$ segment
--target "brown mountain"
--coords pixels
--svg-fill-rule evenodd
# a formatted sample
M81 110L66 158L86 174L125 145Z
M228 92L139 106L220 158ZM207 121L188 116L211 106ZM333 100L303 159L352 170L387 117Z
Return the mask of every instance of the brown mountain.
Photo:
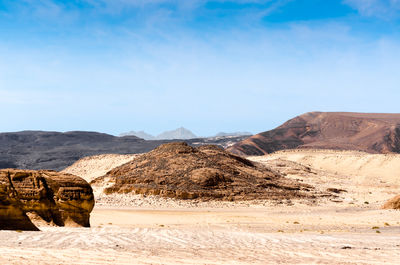
M312 187L284 177L278 173L265 166L250 161L241 157L231 154L216 146L209 145L196 148L184 143L169 143L160 146L152 151L108 172L105 176L97 178L90 184L108 187L103 191L107 193L134 193L155 195L183 199L194 199L207 200L211 199L232 200L273 199L312 198L317 194Z
M325 149L354 150L363 151L371 153L400 153L400 114L357 113L331 112L311 112L296 117L286 122L275 129L252 136L232 146L228 150L236 154L249 155L262 155L283 149L306 148Z

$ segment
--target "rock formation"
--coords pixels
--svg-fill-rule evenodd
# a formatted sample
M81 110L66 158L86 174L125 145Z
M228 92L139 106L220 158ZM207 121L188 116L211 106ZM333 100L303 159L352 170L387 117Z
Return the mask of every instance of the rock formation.
M41 171L19 170L7 169L5 170L0 170L0 176L4 179L9 179L10 183L15 190L22 205L22 210L35 216L47 222L60 226L68 225L90 227L89 221L90 213L94 205L94 198L92 189L86 181L79 177L68 174L63 174L52 171Z
M396 196L385 203L382 208L385 209L393 209L400 210L400 195L398 195Z
M400 153L400 114L381 114L359 113L340 113L310 112L294 118L273 130L257 134L238 143L227 149L235 154L250 155L262 155L285 149L304 148L325 149L354 150L372 153Z
M134 193L155 195L183 199L193 199L197 198L203 200L213 199L228 200L277 199L284 199L313 197L315 193L312 187L285 178L278 173L262 165L229 153L216 146L203 146L196 148L190 146L185 143L169 143L161 146L152 151L110 171L104 176L97 178L91 182L93 185L106 186L104 193Z
M31 221L24 212L22 208L23 207L19 199L16 191L11 183L8 175L6 174L0 173L0 230L24 230L37 231L39 230Z

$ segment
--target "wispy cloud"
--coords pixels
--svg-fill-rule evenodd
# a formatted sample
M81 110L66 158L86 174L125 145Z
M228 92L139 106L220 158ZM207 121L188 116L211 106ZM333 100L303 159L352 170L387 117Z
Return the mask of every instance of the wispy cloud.
M270 13L291 0L233 0L229 1L225 0L192 0L188 1L174 0L91 0L71 1L49 0L24 0L18 1L6 0L1 4L4 8L2 15L12 14L14 19L22 20L31 19L48 21L53 19L56 24L64 22L85 21L98 21L106 19L117 19L118 23L145 24L152 21L159 21L160 25L165 22L176 23L184 23L191 20L202 19L210 19L214 16L221 18L224 17L234 18L243 17L247 19L252 15L257 18ZM225 16L227 11L230 16ZM117 21L110 21L114 23Z
M349 5L357 10L362 15L368 17L374 17L385 20L398 19L400 16L400 0L344 0L344 3Z

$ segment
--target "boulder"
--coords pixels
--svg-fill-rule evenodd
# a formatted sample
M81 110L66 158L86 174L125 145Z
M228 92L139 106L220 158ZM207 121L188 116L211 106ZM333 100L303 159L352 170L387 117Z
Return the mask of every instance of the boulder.
M7 174L0 174L0 230L20 230L37 231L39 230L31 221L22 209L22 205L19 199L16 191L11 184Z
M90 213L94 206L94 195L91 187L86 181L79 177L73 175L60 173L53 171L41 171L23 170L8 169L4 170L0 170L0 175L8 178L17 193L22 206L22 210L47 222L59 226L77 226L90 227Z

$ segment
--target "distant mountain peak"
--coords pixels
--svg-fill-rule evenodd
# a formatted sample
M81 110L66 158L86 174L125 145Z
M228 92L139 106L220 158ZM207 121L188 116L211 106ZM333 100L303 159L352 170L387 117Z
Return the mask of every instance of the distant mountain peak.
M158 137L155 138L160 139L190 139L197 138L197 136L189 130L183 127L179 127L179 128L170 131L166 131L156 136Z
M141 138L145 140L155 140L155 137L153 135L149 134L142 130L143 131L132 131L125 133L121 133L120 136L135 136Z
M146 140L163 140L180 139L184 140L186 139L190 139L197 138L197 136L189 130L183 127L176 128L178 129L163 132L160 134L156 136L149 134L144 131L132 131L125 133L120 134L120 136L126 136L133 135Z

